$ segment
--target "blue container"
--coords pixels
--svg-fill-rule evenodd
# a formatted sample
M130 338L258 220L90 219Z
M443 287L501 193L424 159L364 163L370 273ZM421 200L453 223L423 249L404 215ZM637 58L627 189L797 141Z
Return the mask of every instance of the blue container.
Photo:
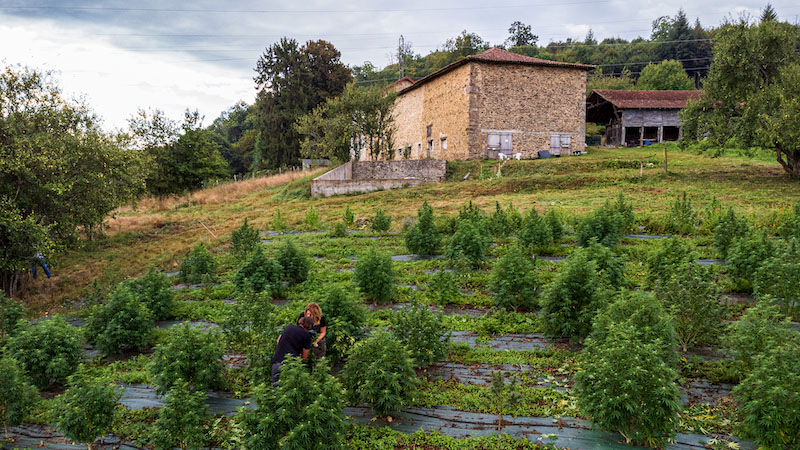
M645 139L644 141L644 145L647 146L651 145L651 143L650 139Z

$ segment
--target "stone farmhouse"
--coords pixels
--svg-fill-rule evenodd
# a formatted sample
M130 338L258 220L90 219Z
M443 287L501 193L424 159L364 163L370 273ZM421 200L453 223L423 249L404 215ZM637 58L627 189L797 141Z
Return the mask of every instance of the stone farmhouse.
M605 138L605 145L614 146L639 146L670 141L677 141L682 135L682 123L677 113L685 107L688 100L701 97L704 91L646 91L624 90L593 90L586 101L587 121L606 125Z
M585 90L587 73L594 66L544 60L493 48L482 53L466 57L416 81L406 77L391 85L399 93L394 106L395 130L393 160L429 159L450 160L497 158L501 152L507 156L518 154L523 158L535 158L542 149L554 155L568 155L584 151L585 145ZM365 160L370 157L362 150L358 159Z

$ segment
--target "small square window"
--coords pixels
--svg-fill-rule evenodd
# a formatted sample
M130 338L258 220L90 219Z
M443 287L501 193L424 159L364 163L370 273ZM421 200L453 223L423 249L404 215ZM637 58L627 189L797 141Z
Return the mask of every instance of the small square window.
M441 148L443 149L447 149L447 137L442 137L441 140Z
M430 138L432 135L432 124L426 127L426 137Z

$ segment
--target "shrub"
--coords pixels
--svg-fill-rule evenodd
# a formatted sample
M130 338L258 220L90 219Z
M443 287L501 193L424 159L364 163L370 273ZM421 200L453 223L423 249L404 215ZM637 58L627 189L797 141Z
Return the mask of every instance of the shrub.
M509 226L513 233L521 228L524 219L521 213L518 209L513 206L513 204L509 203L506 209L506 215Z
M217 266L216 262L211 254L207 249L203 243L198 243L191 251L187 257L181 262L179 279L184 282L194 284L202 283L206 277L214 278Z
M450 334L445 328L442 314L431 311L427 304L416 303L409 308L403 310L391 317L391 334L406 347L417 366L425 366L444 358L449 350L450 346Z
M82 360L81 334L80 329L72 326L59 315L51 318L42 320L34 325L24 324L8 339L8 346L11 356L15 358L30 377L32 383L40 389L46 388L52 384L65 382Z
M170 316L174 303L174 292L172 288L172 284L167 276L162 272L154 267L151 267L145 275L136 279L126 281L124 284L132 293L136 299L147 307L153 315L153 319L158 320L166 319Z
M85 333L88 341L93 344L106 355L117 354L125 350L142 348L147 345L150 336L153 329L153 315L144 304L139 301L124 283L113 290L108 304L96 307L88 320Z
M356 404L369 403L373 408L378 416L383 416L391 412L399 410L410 401L416 390L416 375L413 368L413 362L408 351L399 341L389 334L379 330L371 337L355 346L342 372L342 380L352 402Z
M439 270L431 276L430 281L427 286L426 294L429 299L440 305L446 305L454 302L460 297L459 286L454 273L443 270Z
M601 244L609 247L613 247L617 245L622 236L623 226L623 219L616 213L605 208L601 208L589 214L579 221L577 226L576 233L577 241L580 246L587 246L594 238Z
M326 357L333 362L341 360L350 350L355 343L363 338L364 334L363 328L366 324L367 316L367 310L358 300L348 295L341 286L333 285L328 291L320 306L324 313L328 324L326 335L327 349Z
M721 258L726 258L730 247L736 239L746 236L750 232L750 228L745 218L739 217L734 213L733 209L729 209L723 218L722 217L714 230L714 237L715 247Z
M371 219L370 224L372 230L379 233L383 233L387 232L390 228L391 222L391 216L386 215L383 209L377 209L375 216Z
M278 262L283 270L283 278L293 284L298 284L307 280L310 267L310 262L307 254L303 251L297 248L291 240L287 240L278 250L276 258Z
M433 212L432 208L425 202L419 210L417 216L417 221L406 235L405 240L406 246L411 253L422 255L433 255L437 253L441 243L441 239L435 227Z
M625 321L609 328L601 339L590 336L582 353L581 369L575 374L575 385L579 407L599 429L620 432L627 442L655 448L663 447L675 431L675 425L680 407L680 394L676 382L678 374L663 357L663 344L659 342L642 341L635 323Z
M486 215L476 206L470 201L462 207L459 211L458 217L457 221L470 221L474 223L480 223L485 225ZM452 232L455 232L456 227L454 227Z
M389 255L378 253L374 248L370 248L368 254L361 260L356 263L354 274L354 281L363 295L370 301L378 303L391 303L394 292L394 287L395 275L391 258Z
M591 329L591 322L597 310L604 302L604 296L600 291L600 279L597 273L596 263L588 258L588 254L580 251L575 251L567 261L562 271L548 287L542 301L542 315L545 332L555 336L564 336L581 339L587 335Z
M715 281L709 269L696 262L688 262L678 268L669 279L663 280L656 285L655 295L667 306L673 317L680 344L684 352L689 348L699 344L712 342L720 333L725 315L725 308Z
M10 298L5 297L1 292L0 294L0 343L2 343L4 337L13 333L17 326L17 322L23 317L23 309L20 303Z
M671 206L670 210L665 219L664 228L666 232L683 235L694 233L697 222L697 214L693 209L691 203L687 197L687 193L683 192L675 201Z
M501 308L517 311L521 308L529 310L536 307L539 289L539 283L534 271L534 261L524 255L518 247L514 246L496 263L491 275L490 286L489 288L495 305Z
M775 247L771 239L765 233L762 232L736 239L728 252L727 265L728 270L731 275L752 282L754 273L764 262L774 255L775 251Z
M347 229L344 223L340 221L336 223L331 231L330 230L329 236L333 238L342 238L347 236Z
M3 424L6 438L9 436L7 427L19 425L39 400L39 394L35 387L29 384L23 371L17 360L8 355L0 355L0 420Z
M655 286L659 281L663 282L670 279L673 273L675 273L679 268L687 263L695 261L696 256L691 250L688 244L679 238L673 238L669 239L662 239L650 253L646 263L648 269L646 279L648 286Z
M231 233L232 247L232 253L239 258L246 258L248 254L257 248L260 244L260 239L258 230L250 226L246 217L242 226Z
M90 444L98 437L103 436L112 430L113 412L121 396L114 385L110 381L93 377L80 372L70 377L69 382L69 387L64 394L56 398L51 417L56 428L63 432L66 437L73 440Z
M800 353L798 349L799 342L796 338L793 342L783 342L769 349L764 356L757 361L755 369L738 385L734 387L733 393L740 405L739 413L743 420L741 428L744 437L751 439L764 449L784 449L800 447Z
M183 449L201 449L205 445L206 435L204 428L204 422L208 408L205 402L207 395L204 391L191 391L189 386L184 380L178 380L169 391L165 399L164 406L159 409L158 418L155 422L151 434L151 441L156 450L171 450L176 447Z
M345 226L350 227L354 226L355 221L355 217L349 206L347 204L344 212L343 215L343 222Z
M730 332L727 339L734 357L739 363L746 376L754 367L756 359L760 356L766 354L768 350L783 342L789 341L793 335L789 318L782 314L777 306L770 303L769 299L762 299L754 306L748 309L742 316L739 321L733 322L730 326Z
M711 201L709 202L704 210L703 215L702 228L705 234L713 234L716 227L720 221L721 221L725 214L720 203L716 197L712 197Z
M509 382L506 383L504 373L498 370L492 370L491 375L490 394L492 407L497 411L502 411L514 408L521 402L525 401L519 388L519 376L512 372L509 377ZM502 430L503 414L498 412L498 423L497 430Z
M754 279L754 295L759 298L770 296L781 306L783 313L791 317L800 317L800 278L800 257L796 249L788 248L767 259L755 272Z
M523 247L531 251L537 248L547 247L552 241L552 232L546 221L537 213L535 209L531 209L526 216L519 232L517 233L519 242Z
M553 242L557 244L561 242L564 234L564 226L562 220L560 216L556 211L557 210L551 208L544 217L545 221L547 224L550 230Z
M271 228L276 231L283 231L287 229L287 223L284 217L283 217L280 209L276 208L273 213L273 216L271 222Z
M795 239L800 240L800 203L788 208L792 211L785 217L783 222L779 229L781 235L787 239Z
M307 212L304 218L303 226L305 230L318 230L320 223L320 216L318 211L312 205Z
M270 258L265 255L263 250L259 248L253 252L246 262L236 273L234 279L234 283L237 289L242 290L249 288L257 292L261 292L269 289L273 293L279 292L281 288L281 283L284 276L282 267L274 258Z
M271 294L267 292L256 293L251 289L246 289L238 295L237 302L230 308L227 316L222 325L223 332L229 343L235 346L246 346L253 343L253 335L263 335L267 337L266 341L275 340L279 334L278 329L281 325L276 322L276 306L271 303Z
M313 448L322 448L340 450L344 448L345 421L343 413L342 388L324 364L318 363L312 375L300 359L289 355L281 369L281 376L275 388L265 384L258 385L253 392L258 409L252 410L242 409L237 417L237 422L242 424L244 435L243 448L255 450L303 450Z
M489 223L489 227L492 234L495 238L507 238L513 231L512 225L506 212L502 208L499 202L496 202L495 211L491 217Z
M192 327L188 322L184 324L170 328L170 332L165 340L154 348L154 354L150 367L154 382L157 387L157 392L162 394L168 391L180 380L187 381L196 391L203 391L214 387L218 385L222 368L223 347L222 338L217 331L205 331Z
M623 231L633 231L635 223L635 215L631 204L626 202L623 194L620 192L615 203L606 205L606 209L617 214L621 219L621 223Z
M487 231L481 221L477 224L469 220L459 220L456 231L449 243L447 254L448 258L452 261L456 261L461 258L465 258L472 267L477 267L481 265L485 259L486 253L490 243L491 239Z
M619 255L611 248L604 246L593 240L592 240L584 250L590 260L594 261L596 265L596 269L601 281L607 285L610 289L618 289L624 285L625 258Z

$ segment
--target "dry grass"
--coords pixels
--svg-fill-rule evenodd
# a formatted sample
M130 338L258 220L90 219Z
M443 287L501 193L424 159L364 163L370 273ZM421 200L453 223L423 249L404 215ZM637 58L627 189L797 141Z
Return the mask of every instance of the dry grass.
M194 205L208 205L234 202L249 194L260 190L285 184L295 179L323 172L326 168L307 171L291 171L280 174L248 179L237 182L230 182L194 192L186 196L173 196L164 198L152 197L145 198L138 203L137 209L146 212L160 212L169 210L182 203L188 203ZM132 211L132 206L121 208L121 213Z

